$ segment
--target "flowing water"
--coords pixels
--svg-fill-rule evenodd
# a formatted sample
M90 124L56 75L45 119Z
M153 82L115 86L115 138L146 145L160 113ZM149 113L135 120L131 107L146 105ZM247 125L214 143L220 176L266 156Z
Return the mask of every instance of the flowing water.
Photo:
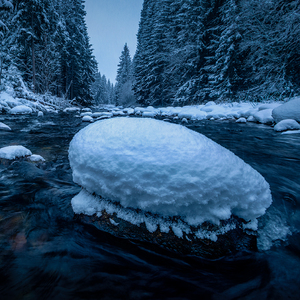
M75 133L87 125L78 118L65 114L51 114L44 117L0 115L0 120L11 127L13 131L0 131L0 147L11 145L22 145L45 158L47 162L36 167L24 160L19 160L13 163L2 160L0 166L0 299L184 299L299 299L300 291L300 155L300 135L282 135L274 131L271 127L252 123L240 124L230 121L204 121L187 124L189 128L204 134L236 154L262 174L270 184L273 198L273 204L259 221L258 240L259 251L243 250L237 254L214 260L188 255L183 255L161 248L157 245L116 237L87 224L82 223L73 213L70 203L72 197L81 189L73 183L68 160L68 145Z

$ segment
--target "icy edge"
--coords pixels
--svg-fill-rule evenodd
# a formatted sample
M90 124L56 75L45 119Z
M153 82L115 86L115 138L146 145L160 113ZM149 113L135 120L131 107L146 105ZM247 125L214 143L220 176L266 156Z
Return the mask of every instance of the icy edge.
M236 222L229 220L225 225L212 225L207 229L203 227L208 227L210 226L202 226L195 228L185 223L180 219L172 220L167 219L161 216L154 216L148 213L138 212L129 208L124 208L118 204L115 204L98 196L91 194L84 189L71 200L72 207L75 214L82 214L90 216L96 215L97 217L101 217L104 211L110 215L115 214L117 218L124 220L134 225L139 226L144 223L148 231L152 233L158 230L164 233L168 233L171 231L179 238L184 238L190 241L190 238L199 239L208 239L215 242L218 238L218 235L222 235L237 228ZM250 226L253 231L257 229ZM117 222L114 226L118 226Z

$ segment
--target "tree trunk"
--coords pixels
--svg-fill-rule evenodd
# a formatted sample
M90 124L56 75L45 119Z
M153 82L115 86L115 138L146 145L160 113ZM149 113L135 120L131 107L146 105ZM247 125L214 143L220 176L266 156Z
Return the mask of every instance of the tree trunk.
M35 53L34 42L32 39L32 75L33 91L35 94L36 86L36 72L35 57Z

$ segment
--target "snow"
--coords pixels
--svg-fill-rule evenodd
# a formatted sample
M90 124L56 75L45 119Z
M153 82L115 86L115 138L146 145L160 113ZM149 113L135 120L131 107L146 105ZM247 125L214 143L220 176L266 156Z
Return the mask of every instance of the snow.
M33 112L31 108L25 105L20 105L16 106L9 111L10 114L31 114Z
M83 115L82 121L87 122L94 122L94 121L93 117L89 116L90 115L85 115L84 117Z
M259 111L267 109L274 109L279 106L283 104L279 103L265 103L267 104L260 105L258 108Z
M96 118L105 116L106 117L112 117L113 115L112 113L108 112L94 112L92 115L92 117Z
M256 122L255 118L251 115L251 117L250 115L247 119L247 122Z
M296 130L288 131L290 130L283 132L281 133L284 134L289 134L287 135L292 134L299 134L300 132L300 130Z
M44 115L45 114L41 111L38 112L38 117L43 117Z
M125 209L131 208L153 213L163 217L179 216L189 225L199 225L206 221L218 224L220 220L228 219L233 214L248 221L252 221L265 213L266 208L270 206L272 200L269 185L260 174L231 152L206 137L183 126L146 118L115 118L96 122L86 127L76 134L70 144L69 153L70 164L73 172L73 180L88 191L83 192L72 200L72 205L75 213L100 213L102 204L90 194L94 193L119 204Z
M48 106L40 103L41 100L44 104L46 100L40 95L36 95L27 91L26 92L25 94L30 98L30 100L22 98L16 98L13 91L14 90L10 91L7 86L5 92L0 92L0 108L3 107L0 110L8 112L13 112L15 111L18 113L23 113L23 109L17 108L16 110L16 107L20 106L24 106L28 108L26 108L26 113L29 113L31 108L31 112L46 111ZM59 100L55 97L51 97L53 98L49 99L50 102L57 101L57 103L63 103L64 101ZM51 104L52 106L52 111L55 106ZM21 112L17 112L19 109L21 110L19 111Z
M40 162L40 161L44 162L45 160L42 156L34 154L30 156L29 155L29 160L33 162Z
M275 121L274 120L272 116L272 113L273 109L264 109L266 110L261 110L255 113L254 113L253 117L255 118L257 122L265 124L271 124Z
M11 128L7 125L1 122L0 123L0 130L11 130Z
M84 108L80 111L85 112L92 112L91 108Z
M97 118L106 114L110 114L110 116L127 115L132 115L153 118L162 117L173 118L174 120L185 119L194 121L209 120L236 120L244 118L249 122L256 122L268 125L272 125L274 122L272 115L272 111L282 105L282 102L271 102L258 104L249 102L243 102L221 103L217 104L211 101L203 105L194 105L179 107L165 107L155 108L151 106L145 107L126 108L121 110L115 107L101 107L101 109L105 109L109 112L97 112L92 114L92 117Z
M81 117L86 116L92 116L93 114L94 113L87 111L89 112L82 112L80 115Z
M142 114L143 117L154 117L158 114L154 111L150 112L151 111L144 111Z
M80 108L78 107L67 107L69 108L65 108L63 111L63 112L68 113L79 112L80 110Z
M300 130L300 124L296 121L292 119L286 119L281 121L274 126L274 130L277 131L295 130Z
M277 123L285 119L292 119L297 121L300 122L300 97L296 97L298 98L293 98L293 99L284 104L279 106L273 110L272 115L276 123Z
M248 121L243 117L241 119L240 117L237 121L236 119L236 123L245 123Z
M29 156L32 155L31 151L24 147L19 145L15 146L9 146L1 148L0 149L0 158L11 160L21 157Z

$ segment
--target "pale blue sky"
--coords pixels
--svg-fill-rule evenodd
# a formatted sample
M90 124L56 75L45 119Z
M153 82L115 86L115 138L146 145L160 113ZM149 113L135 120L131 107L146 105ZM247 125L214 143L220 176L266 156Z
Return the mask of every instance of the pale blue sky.
M143 0L86 0L85 3L87 15L86 19L90 41L93 46L95 56L98 62L98 68L102 75L103 74L115 84L116 73L120 55L125 43L127 42L130 52L132 58L136 49L136 37Z

